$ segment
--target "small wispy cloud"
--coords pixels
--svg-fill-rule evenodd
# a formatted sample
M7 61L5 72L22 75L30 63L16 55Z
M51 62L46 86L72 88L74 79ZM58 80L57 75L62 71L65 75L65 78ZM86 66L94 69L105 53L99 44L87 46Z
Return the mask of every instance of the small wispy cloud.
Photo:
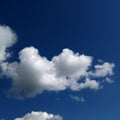
M75 101L80 102L85 102L85 99L82 97L78 96L70 95L70 98Z
M110 83L114 83L114 80L111 79L107 77L105 79L106 82L112 84Z

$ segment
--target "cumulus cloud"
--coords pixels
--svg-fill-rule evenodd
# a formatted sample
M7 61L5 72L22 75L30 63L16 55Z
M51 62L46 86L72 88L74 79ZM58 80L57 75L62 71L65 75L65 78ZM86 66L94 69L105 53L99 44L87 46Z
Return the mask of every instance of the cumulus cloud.
M33 46L22 49L19 53L19 61L15 61L11 63L7 62L6 51L6 49L14 44L16 40L16 36L14 32L8 27L4 26L1 26L1 30L2 28L4 32L4 36L1 32L0 35L2 35L2 41L4 37L4 40L9 43L8 44L2 43L4 47L4 49L1 53L1 61L0 66L3 74L8 77L12 79L12 86L9 91L9 96L11 96L17 98L32 97L38 94L42 94L41 93L46 90L49 91L59 91L67 89L70 89L74 91L78 91L82 89L86 89L87 88L96 90L100 88L101 84L100 80L96 80L96 78L98 79L103 78L108 79L113 73L114 64L112 63L105 62L104 61L102 65L95 65L95 69L94 70L90 67L93 65L92 60L93 62L93 57L85 55L84 54L80 55L79 53L75 53L71 50L67 48L62 50L62 51L59 55L53 56L54 57L50 60L49 61L46 57L39 55L39 50L33 47ZM0 46L0 51L2 48L2 46ZM9 36L11 37L6 37Z
M32 112L27 114L21 118L17 118L13 120L63 120L61 116L59 115L50 114L46 112Z

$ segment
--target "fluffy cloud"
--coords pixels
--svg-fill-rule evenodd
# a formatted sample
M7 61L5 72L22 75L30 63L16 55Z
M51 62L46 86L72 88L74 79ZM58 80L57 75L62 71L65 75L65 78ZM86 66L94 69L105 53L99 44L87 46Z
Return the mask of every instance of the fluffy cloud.
M6 58L10 55L9 52L5 51L8 50L6 49L12 46L16 41L16 34L12 31L10 27L6 26L1 26L0 24L0 62L6 60Z
M101 65L95 65L95 72L90 74L94 75L92 76L99 77L104 77L108 75L113 75L113 69L115 66L113 63L111 64L107 62L106 62Z
M91 69L93 57L85 55L84 54L80 55L79 53L75 53L71 50L66 48L58 55L54 56L51 60L48 60L47 58L40 55L38 49L35 48L31 46L32 47L27 47L23 49L19 52L19 62L17 61L11 63L7 62L6 51L7 48L11 46L15 43L16 39L16 36L9 27L4 26L0 26L2 30L3 28L4 34L0 33L1 36L3 41L7 41L2 43L4 47L1 46L0 47L1 52L0 53L2 57L1 56L1 61L0 66L3 74L8 77L12 79L12 86L9 91L9 95L16 98L31 97L41 93L46 90L49 91L59 91L67 89L67 88L76 91L87 88L96 90L99 89L102 83L96 79L100 78L109 79L109 78L113 73L114 64L113 63L103 62L103 64L99 65L95 65L95 69L93 70ZM5 48L2 51L1 49Z
M85 88L91 88L95 89L100 86L98 84L96 81L90 80L87 79L86 82L79 84L78 82L80 77L85 76L88 69L91 64L92 58L88 56L76 54L72 51L68 49L64 49L62 53L60 55L53 57L51 61L50 62L47 58L40 56L37 49L33 47L28 47L19 52L19 57L20 61L19 63L17 62L9 63L6 68L7 68L4 73L13 79L13 82L12 87L9 92L13 96L20 98L21 94L23 95L21 96L31 97L44 91L44 90L53 91L53 90L56 91L64 90L67 88L69 88L73 90L79 90Z
M32 112L27 114L21 118L17 118L13 120L63 120L61 116L57 115L50 114L46 112Z
M76 91L87 88L94 89L99 89L99 84L100 83L95 80L91 80L88 78L86 78L87 71L91 65L92 59L92 57L76 54L72 51L68 49L64 49L60 55L53 57L51 61L44 57L40 56L37 49L33 47L28 47L19 52L19 57L20 61L19 63L17 62L9 63L6 68L7 68L4 73L8 76L12 78L13 80L12 88L9 91L10 95L17 98L26 97L32 97L43 92L44 90L53 91L60 91L69 88L72 90ZM82 77L86 77L84 82L80 82L80 81Z

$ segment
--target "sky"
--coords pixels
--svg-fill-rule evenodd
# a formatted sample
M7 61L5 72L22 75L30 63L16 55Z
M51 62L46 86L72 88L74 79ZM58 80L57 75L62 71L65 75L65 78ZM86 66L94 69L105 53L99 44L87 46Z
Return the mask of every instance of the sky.
M116 120L120 120L120 93L119 95L120 87L120 57L119 53L120 49L120 6L120 0L73 0L31 0L18 0L20 1L12 0L13 1L5 0L0 2L0 120Z

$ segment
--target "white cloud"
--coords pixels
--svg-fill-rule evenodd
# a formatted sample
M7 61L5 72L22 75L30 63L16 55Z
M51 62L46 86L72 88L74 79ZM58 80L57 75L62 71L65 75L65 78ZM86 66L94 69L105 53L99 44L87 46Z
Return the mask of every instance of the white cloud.
M72 82L70 88L74 91L78 91L82 89L88 88L96 90L100 88L100 82L96 81L97 80L92 80L88 78L87 79L86 77L85 82L78 83L80 82L78 81L77 83L74 79L73 84Z
M50 114L46 112L32 112L27 114L21 118L16 118L13 120L63 120L61 116L59 115Z
M70 94L70 98L75 101L80 102L85 102L85 99L82 97L71 95Z
M47 59L47 58L40 55L38 49L37 49L33 47L27 47L23 49L19 52L19 62L16 61L11 63L7 62L6 54L6 49L14 44L16 40L16 36L9 27L3 26L1 26L1 31L0 35L1 41L7 41L5 42L1 42L2 46L0 46L0 50L4 49L1 53L1 50L0 52L3 57L1 57L1 61L0 66L2 70L2 74L12 79L12 86L9 91L9 96L11 96L17 98L32 97L38 94L42 94L41 93L46 90L49 91L59 91L67 89L67 88L76 91L87 88L96 90L100 88L101 84L101 82L96 80L96 76L98 78L105 77L109 78L113 73L114 64L112 63L105 62L101 65L95 65L95 68L94 73L92 69L91 69L93 57L77 53L74 53L72 50L68 49L63 49L63 50L59 55L55 56L50 60ZM2 33L3 31L4 35Z
M8 50L6 49L12 46L16 41L16 35L12 30L10 27L6 26L1 26L0 24L0 62L6 60L6 59L9 55L9 52L5 51Z
M47 58L40 56L37 49L33 47L26 47L28 48L24 48L19 54L20 63L16 62L11 63L6 66L7 70L4 72L5 74L13 79L13 84L11 89L10 90L10 94L15 97L20 98L21 98L20 94L21 94L26 97L31 97L37 95L35 94L39 94L45 90L52 91L57 91L64 90L67 88L73 89L73 82L77 83L76 84L76 86L74 86L74 91L75 89L78 90L84 88L84 87L89 88L89 87L94 89L94 86L96 90L96 86L94 85L92 85L92 83L94 84L92 80L90 82L88 81L82 84L79 84L78 81L81 76L85 76L86 73L91 63L92 58L84 55L81 55L73 53L72 51L68 49L64 49L62 53L60 55L53 57L51 61L50 62ZM79 86L80 88L77 87Z
M57 71L57 75L61 77L68 77L70 79L79 78L80 76L84 76L86 73L89 67L90 66L91 66L92 61L92 57L84 55L79 55L79 53L74 53L72 50L68 49L63 49L62 53L60 55L53 57L54 58L52 60L54 64Z
M104 77L108 75L113 75L113 68L116 66L112 63L104 62L106 63L104 63L101 65L95 65L95 72L91 74L94 76L97 77Z

